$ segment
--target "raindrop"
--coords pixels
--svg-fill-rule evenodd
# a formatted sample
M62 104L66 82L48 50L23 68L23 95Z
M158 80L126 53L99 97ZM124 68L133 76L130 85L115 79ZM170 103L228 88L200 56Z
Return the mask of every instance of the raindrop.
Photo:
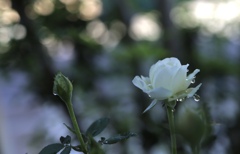
M181 102L186 98L178 98L177 101Z
M175 109L174 108L170 111L175 112Z
M193 78L191 82L192 84L195 83L195 78Z
M196 94L193 96L194 100L198 102L200 100L200 96Z
M151 98L151 96L149 94L148 96Z
M58 94L54 92L53 95L57 95Z

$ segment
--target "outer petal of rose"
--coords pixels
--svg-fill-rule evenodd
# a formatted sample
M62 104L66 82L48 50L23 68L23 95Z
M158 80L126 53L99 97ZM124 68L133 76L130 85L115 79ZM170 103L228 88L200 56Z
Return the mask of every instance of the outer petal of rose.
M151 84L149 77L140 76L142 77L141 78L146 84L147 85Z
M176 58L174 57L170 57L172 58L166 58L163 60L162 61L163 64L169 64L170 62L174 64L174 66L181 66L181 65L180 61Z
M161 69L157 71L156 72L154 75L153 80L151 81L153 88L155 88L162 87L167 89L170 90L173 77L175 74L173 73L177 72L178 68L174 67L169 67L171 68L166 67L163 69Z
M173 89L173 93L176 93L181 91L187 89L188 86L186 84L186 79L187 69L189 65L188 64L186 65L181 66L181 68L179 68L177 72L172 81L172 83L171 88Z
M158 63L161 63L160 59L156 64L152 65L149 71L149 77L152 82L155 72L159 69L162 69L156 66L160 64Z
M187 76L186 82L187 88L191 83L191 82L195 77L198 72L200 72L200 70L199 69L195 69L192 73Z
M132 81L132 82L135 86L139 88L145 92L148 91L147 87L147 83L141 78L139 76L135 76L133 80Z
M172 95L172 92L164 88L160 87L155 89L154 89L148 92L147 92L151 98L159 100L163 100L166 99Z
M188 91L187 98L188 98L192 97L199 89L202 84L201 82L199 85L194 88L190 88L186 90Z
M166 58L162 60L159 60L158 62L151 66L149 73L149 77L152 82L153 80L153 78L158 71L164 69L165 69L166 66L169 66L169 63L175 64L172 66L177 67L181 67L181 63L180 62L177 58L173 57L169 58Z

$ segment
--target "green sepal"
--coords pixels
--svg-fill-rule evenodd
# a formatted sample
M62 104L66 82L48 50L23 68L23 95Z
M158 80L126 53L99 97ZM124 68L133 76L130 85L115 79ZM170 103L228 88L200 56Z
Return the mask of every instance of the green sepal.
M71 102L71 100L73 88L72 84L67 77L65 77L60 71L55 77L54 81L53 92L54 95L58 95L65 103L67 103Z
M114 144L118 142L123 141L131 137L133 137L137 135L136 133L130 132L126 132L128 133L118 134L116 135L103 141L102 143L105 144Z
M110 120L108 119L110 118L103 118L99 119L92 123L87 130L86 133L87 136L92 136L92 137L96 136L102 132L107 126Z
M142 112L144 113L151 109L152 108L156 105L158 101L155 99L151 102L151 104Z
M55 154L60 151L60 150L64 148L64 145L60 143L56 143L48 145L42 149L39 153L40 154Z
M165 102L165 105L169 106L171 109L174 109L176 105L176 101L169 101Z

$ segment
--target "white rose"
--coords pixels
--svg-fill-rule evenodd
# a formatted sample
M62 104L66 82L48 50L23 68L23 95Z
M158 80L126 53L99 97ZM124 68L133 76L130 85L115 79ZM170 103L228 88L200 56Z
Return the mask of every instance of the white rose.
M160 60L155 64L151 66L149 73L149 77L137 76L132 81L134 85L142 90L149 95L152 99L153 97L154 101L152 105L156 104L157 100L168 100L168 102L173 101L178 99L179 100L186 98L192 97L200 87L202 85L200 84L194 88L188 88L193 80L194 80L196 74L201 71L199 69L195 69L193 73L192 73L187 76L188 69L186 68L190 65L186 64L187 65L181 65L180 61L176 58L165 58L167 59Z

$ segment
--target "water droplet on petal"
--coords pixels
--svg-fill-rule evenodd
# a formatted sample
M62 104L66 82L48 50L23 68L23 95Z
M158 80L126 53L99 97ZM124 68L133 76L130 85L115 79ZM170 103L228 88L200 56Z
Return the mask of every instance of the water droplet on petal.
M193 97L196 102L198 102L200 100L200 96L196 94L193 96Z
M179 98L176 100L180 102L184 101L185 98Z
M195 78L193 78L191 82L192 84L195 83Z

